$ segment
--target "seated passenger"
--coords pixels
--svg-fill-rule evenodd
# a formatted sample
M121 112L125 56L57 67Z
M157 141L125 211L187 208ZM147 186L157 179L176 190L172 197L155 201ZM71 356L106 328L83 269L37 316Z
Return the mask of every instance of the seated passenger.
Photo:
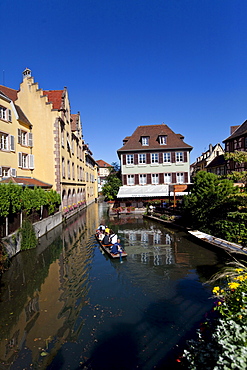
M111 229L110 231L110 242L113 244L117 243L118 238L117 234L115 234Z
M102 231L98 234L98 238L101 242L103 240L104 236L105 236L104 231Z
M105 225L105 233L106 231L109 235L110 234L110 230L107 225L106 227Z
M111 253L116 254L120 253L121 254L123 250L122 249L121 245L120 244L120 238L119 240L118 238L117 243L114 244L111 248Z
M110 244L109 235L106 231L103 239L102 242L103 245L107 245Z

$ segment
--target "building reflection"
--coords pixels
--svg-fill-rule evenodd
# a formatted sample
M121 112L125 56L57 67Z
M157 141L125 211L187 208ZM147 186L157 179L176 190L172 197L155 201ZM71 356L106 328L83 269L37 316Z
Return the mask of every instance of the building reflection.
M36 249L21 253L15 257L9 270L1 278L0 327L0 359L3 366L7 368L19 358L30 358L30 367L46 368L63 343L76 337L84 321L79 317L82 307L87 305L87 295L90 288L88 277L93 251L89 241L98 223L98 204L93 204L82 213L69 220L62 231L61 226L55 229L46 236L42 237L39 245Z

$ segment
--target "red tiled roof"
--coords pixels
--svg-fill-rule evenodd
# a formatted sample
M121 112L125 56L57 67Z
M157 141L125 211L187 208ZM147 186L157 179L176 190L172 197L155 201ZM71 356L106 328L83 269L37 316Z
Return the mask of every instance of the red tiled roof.
M53 109L62 109L63 107L63 94L64 90L50 90L48 91L43 91L43 95L47 96L48 97L48 101L52 103L53 105Z
M118 152L122 152L132 150L143 150L148 151L146 150L163 149L187 149L191 150L192 148L191 146L183 142L184 137L180 134L176 134L165 124L159 124L155 125L138 126L137 128L131 136L127 136L123 141L127 140L124 146L119 149ZM160 145L158 140L159 136L167 136L167 145ZM143 146L141 142L141 137L149 137L149 146Z
M0 85L0 91L1 91L8 97L13 101L17 100L17 96L18 90L12 89L2 85Z
M99 167L105 167L103 168L113 167L113 166L102 160L97 160L96 163L97 163Z
M16 184L29 187L33 187L35 186L45 188L50 188L53 186L50 184L48 184L37 179L28 177L10 177L3 179L0 183L7 183L11 182Z

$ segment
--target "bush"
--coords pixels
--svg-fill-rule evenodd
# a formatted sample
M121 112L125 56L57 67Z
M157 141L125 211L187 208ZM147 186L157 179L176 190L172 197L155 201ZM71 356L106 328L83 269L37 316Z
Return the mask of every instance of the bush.
M218 314L216 318L207 320L197 333L198 337L197 340L189 340L188 347L184 352L183 357L187 369L225 369L246 369L247 359L247 270L246 265L238 262L232 262L230 267L228 267L221 273L216 275L213 280L221 279L223 287L215 286L213 289L214 298L216 298L214 312Z
M32 223L28 220L24 220L22 224L21 233L22 240L21 241L21 250L25 250L33 248L35 248L37 244L37 240L34 229Z

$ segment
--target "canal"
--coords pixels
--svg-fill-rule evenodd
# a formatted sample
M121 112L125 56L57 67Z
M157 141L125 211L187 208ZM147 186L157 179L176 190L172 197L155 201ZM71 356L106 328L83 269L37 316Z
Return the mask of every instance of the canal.
M218 254L192 242L187 234L167 228L159 223L144 219L140 215L108 219L106 204L93 204L80 214L40 239L39 245L36 249L19 253L13 260L10 269L2 275L0 289L0 369L108 369L169 369L181 345L212 306L211 288L204 282L221 267L226 256ZM109 259L101 250L93 235L96 228L102 221L117 232L128 255L123 261Z

